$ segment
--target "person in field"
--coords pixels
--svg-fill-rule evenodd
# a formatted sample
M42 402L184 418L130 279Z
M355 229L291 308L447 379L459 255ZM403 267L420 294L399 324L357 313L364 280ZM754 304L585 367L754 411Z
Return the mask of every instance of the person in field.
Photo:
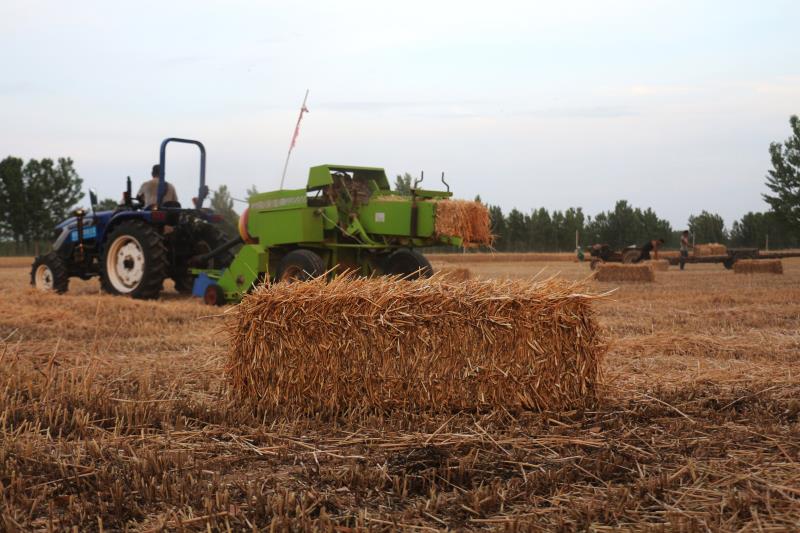
M145 208L152 208L156 206L158 199L158 188L160 173L160 165L157 164L152 167L151 175L151 179L142 184L137 194L137 198ZM178 200L175 188L171 183L165 181L165 192L162 200L162 204L169 202L178 203Z
M689 231L683 231L681 236L680 245L680 258L679 260L680 270L684 270L685 264L688 257L689 245Z
M632 262L638 263L644 260L650 260L651 258L650 252L654 252L654 259L658 260L658 250L661 244L665 242L663 238L655 239L649 241L641 247L641 251L639 257Z

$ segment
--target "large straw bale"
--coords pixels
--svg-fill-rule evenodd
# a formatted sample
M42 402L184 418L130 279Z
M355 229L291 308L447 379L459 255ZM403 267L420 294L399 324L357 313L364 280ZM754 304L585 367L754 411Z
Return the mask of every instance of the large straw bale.
M722 255L727 255L727 248L724 244L714 243L709 243L707 244L699 244L695 245L693 249L693 253L695 257L704 257Z
M733 266L734 272L738 274L754 274L758 273L783 274L783 270L782 261L779 259L774 259L772 260L737 260Z
M462 238L464 245L491 245L493 238L491 232L490 220L488 208L480 202L463 200L445 199L436 202L435 225L435 235L440 236L457 236Z
M595 272L595 278L597 281L610 282L623 282L627 281L634 282L651 282L655 281L655 274L653 269L647 263L629 264L607 263L598 263Z
M665 259L660 259L658 260L652 260L645 262L649 267L655 271L669 271L670 262Z
M229 324L232 344L227 369L232 390L240 399L256 401L266 412L277 414L321 414L325 416L407 409L429 412L490 408L523 409L572 409L594 400L601 360L605 350L590 302L597 296L585 294L583 284L557 279L542 281L503 280L451 282L441 277L408 281L390 277L356 278L345 274L327 283L321 279L298 283L281 283L258 287L235 308Z

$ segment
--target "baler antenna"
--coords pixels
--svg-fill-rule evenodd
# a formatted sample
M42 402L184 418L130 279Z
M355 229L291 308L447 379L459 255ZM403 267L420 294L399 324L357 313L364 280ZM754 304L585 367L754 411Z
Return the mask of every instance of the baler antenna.
M299 114L296 125L287 155L281 179L280 188L282 191L284 184L285 178L291 154L296 142L299 132L300 123L303 117L303 114L308 111L306 106L309 90L307 89Z
M446 186L447 190L447 192L450 192L450 187L448 183L446 182L444 178L445 174L443 171L441 177L441 182Z

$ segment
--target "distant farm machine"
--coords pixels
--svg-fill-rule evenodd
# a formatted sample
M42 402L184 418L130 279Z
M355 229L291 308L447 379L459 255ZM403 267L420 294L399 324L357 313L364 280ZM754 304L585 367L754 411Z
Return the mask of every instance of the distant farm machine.
M239 221L239 238L226 238L220 229L221 216L202 205L209 192L205 182L205 147L197 140L167 138L161 143L158 204L145 207L132 197L130 177L123 202L113 211L95 211L96 195L91 191L91 213L79 208L72 217L57 226L53 251L34 259L30 282L39 289L66 292L70 277L88 279L99 275L104 291L139 298L158 298L165 278L173 278L177 291L197 295L210 305L238 301L259 282L303 280L347 271L360 275L430 276L434 270L417 248L436 245L467 246L491 243L488 210L479 203L451 199L452 195L442 173L443 191L421 189L422 174L406 196L393 193L383 168L324 164L310 169L306 188L254 194ZM166 146L172 142L193 144L200 149L200 187L192 208L182 208L180 204L163 201L166 188Z

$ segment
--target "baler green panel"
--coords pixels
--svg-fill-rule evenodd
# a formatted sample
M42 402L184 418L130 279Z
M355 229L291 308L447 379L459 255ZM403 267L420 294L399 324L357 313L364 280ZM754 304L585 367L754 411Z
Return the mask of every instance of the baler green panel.
M321 215L315 213L316 208L300 208L260 211L255 213L251 211L248 223L248 229L251 235L258 238L261 245L266 247L284 244L292 244L312 242L319 242L323 240L323 219Z
M225 269L218 282L228 300L238 300L246 293L257 279L260 273L267 272L269 253L260 246L251 244L242 246L229 267Z
M282 190L257 194L250 197L249 201L251 213L258 211L284 209L294 209L307 206L307 199L305 189L299 189L295 190Z
M359 209L359 218L367 233L374 234L397 236L411 236L411 227L412 207L411 200L405 201L383 201L374 199ZM429 237L433 235L434 229L434 202L417 201L417 237Z
M331 172L350 172L355 179L367 181L373 180L379 189L388 191L390 188L389 181L383 168L375 167L349 166L327 164L313 167L310 168L307 189L310 190L321 188L333 183Z

